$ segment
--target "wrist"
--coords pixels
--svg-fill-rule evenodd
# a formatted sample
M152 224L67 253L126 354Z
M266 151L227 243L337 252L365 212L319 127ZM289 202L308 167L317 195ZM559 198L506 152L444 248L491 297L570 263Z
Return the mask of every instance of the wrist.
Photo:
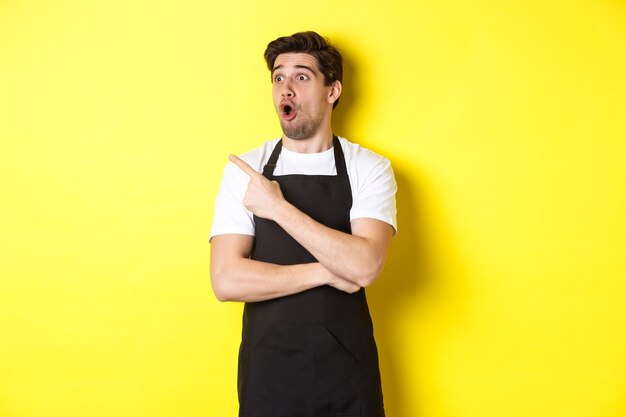
M333 276L323 265L318 262L306 264L309 269L309 275L313 281L314 286L331 285L333 281Z
M289 216L289 212L295 207L288 202L288 201L283 199L276 206L273 213L272 220L282 226L286 220Z

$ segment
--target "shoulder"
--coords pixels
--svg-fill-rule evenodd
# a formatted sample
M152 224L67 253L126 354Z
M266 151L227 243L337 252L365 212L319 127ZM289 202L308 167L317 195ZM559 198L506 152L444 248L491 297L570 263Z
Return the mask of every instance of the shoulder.
M389 164L389 160L383 156L380 155L358 144L352 142L342 137L338 137L347 162L362 165L368 165Z
M338 137L343 150L347 168L351 176L357 176L353 180L361 181L373 175L393 175L390 160L358 144L352 142L342 137Z
M376 219L389 224L394 228L394 234L397 229L395 196L397 191L397 187L390 161L386 158L368 149L340 138L352 189L353 197L353 203L350 213L351 220L362 218Z

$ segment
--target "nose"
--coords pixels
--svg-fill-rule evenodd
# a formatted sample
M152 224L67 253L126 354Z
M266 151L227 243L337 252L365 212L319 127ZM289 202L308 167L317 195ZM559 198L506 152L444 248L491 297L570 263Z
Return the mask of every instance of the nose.
M285 98L291 98L294 96L294 92L292 88L290 80L286 80L283 84L281 92L281 96Z

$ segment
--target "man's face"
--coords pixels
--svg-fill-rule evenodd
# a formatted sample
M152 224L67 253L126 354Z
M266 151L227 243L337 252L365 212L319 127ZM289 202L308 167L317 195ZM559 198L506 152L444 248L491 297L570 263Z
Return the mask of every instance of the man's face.
M332 97L332 86L324 86L324 75L319 71L316 59L311 55L304 53L285 53L277 56L272 73L273 93L273 102L278 115L283 132L289 138L297 140L307 139L313 136L324 122L326 117L330 118L332 110L332 103L336 100Z

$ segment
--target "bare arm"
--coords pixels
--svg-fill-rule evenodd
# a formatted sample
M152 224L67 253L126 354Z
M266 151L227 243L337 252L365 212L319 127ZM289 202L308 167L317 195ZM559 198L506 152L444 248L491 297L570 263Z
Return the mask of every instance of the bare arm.
M362 287L368 286L378 277L384 265L390 240L393 234L393 228L386 223L373 219L357 219L352 222L352 234L344 233L325 226L314 220L285 200L277 182L270 181L237 157L231 155L230 160L251 178L243 201L245 206L257 216L275 221L289 234L305 248L326 268L331 272Z
M249 259L254 237L246 235L229 234L215 236L211 241L211 278L213 289L217 298L221 301L237 301L250 302L266 300L297 293L322 285L329 285L346 292L356 292L360 287L333 274L319 263L291 265L283 266Z
M387 255L389 243L393 233L393 227L379 220L363 218L354 220L351 224L352 228L352 234L347 234L325 226L317 222L293 206L289 205L276 213L274 220L289 234L304 247L324 266L333 273L363 287L367 287L373 283L382 271Z

